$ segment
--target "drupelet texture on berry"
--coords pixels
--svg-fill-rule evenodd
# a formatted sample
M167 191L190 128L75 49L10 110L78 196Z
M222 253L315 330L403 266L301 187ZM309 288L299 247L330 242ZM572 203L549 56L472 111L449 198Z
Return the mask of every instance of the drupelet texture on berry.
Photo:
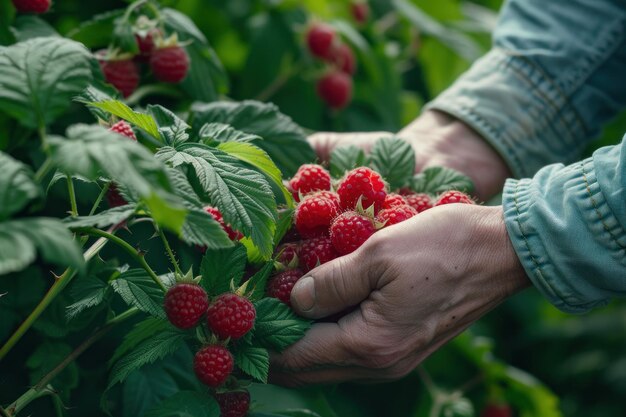
M164 304L164 308L169 321L175 326L182 329L187 329L195 326L207 311L209 305L207 293L201 286L191 283L178 283L169 289L165 295Z
M217 297L210 305L207 311L207 322L211 331L221 339L225 339L229 338L236 339L243 336L253 328L256 315L256 311L252 303L246 298L233 293L226 293Z
M233 369L234 363L233 357L227 348L221 345L210 345L203 348L195 354L193 368L197 377L201 382L210 387L216 388L226 381Z

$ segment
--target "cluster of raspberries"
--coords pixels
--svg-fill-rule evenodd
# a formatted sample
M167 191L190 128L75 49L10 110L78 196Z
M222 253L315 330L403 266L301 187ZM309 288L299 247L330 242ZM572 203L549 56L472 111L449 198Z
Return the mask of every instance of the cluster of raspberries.
M275 276L268 284L268 295L289 304L291 291L296 282L308 271L337 257L351 253L359 248L371 236L378 230L397 224L435 206L455 203L476 204L469 196L459 191L447 191L433 199L430 195L403 189L396 193L388 193L386 184L379 173L367 167L360 167L348 172L337 184L334 192L330 174L320 165L308 164L302 166L288 183L298 204L294 213L295 232L288 235L287 242L278 247L276 255L279 263L292 266Z

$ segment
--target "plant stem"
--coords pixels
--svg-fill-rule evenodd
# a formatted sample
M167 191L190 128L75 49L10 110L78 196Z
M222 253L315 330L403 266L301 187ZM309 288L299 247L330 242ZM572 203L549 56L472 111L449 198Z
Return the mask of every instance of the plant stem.
M183 275L175 256L163 231L159 227L155 225L155 228L161 239L163 243L177 274L181 275L182 276Z
M258 93L254 100L261 101L266 101L279 91L290 79L295 74L300 71L301 67L300 63L296 63L283 73L278 75L265 89Z
M167 289L154 271L147 263L143 254L138 251L124 240L112 234L96 228L91 227L89 228L76 228L75 231L89 235L102 237L109 240L122 248L132 257L136 260L149 275L156 284L160 287L163 292L167 292Z
M55 281L46 294L35 308L26 319L18 328L0 350L0 360L2 360L6 355L32 325L55 298L67 285L76 274L76 270L72 268L67 268L63 274L55 279ZM87 262L94 257L108 242L104 237L96 241L84 254L84 258Z
M68 189L69 199L70 197L71 211L71 215L74 217L78 216L78 211L75 192L73 181L70 175L66 175Z
M99 206L102 200L108 191L110 187L111 183L107 182L103 187L101 191L93 205L89 213L89 216L92 216L95 212Z
M41 142L42 147L45 153L49 156L49 146L47 140L46 129L45 124L41 123L40 124L38 128L38 132Z
M8 413L4 408L0 406L0 416L5 417L10 417Z
M35 180L40 183L43 179L48 173L52 167L52 161L50 157L47 157L43 164L40 166L35 175Z
M55 393L52 388L48 386L44 389L39 391L32 389L29 390L17 400L12 404L9 407L6 411L8 416L14 416L30 403L36 399L48 395Z

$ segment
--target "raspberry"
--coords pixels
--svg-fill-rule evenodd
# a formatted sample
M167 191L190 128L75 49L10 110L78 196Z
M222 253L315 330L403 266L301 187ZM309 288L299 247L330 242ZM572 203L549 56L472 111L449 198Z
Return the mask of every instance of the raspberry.
M308 271L316 267L332 260L338 257L337 253L331 242L330 238L326 237L319 237L321 238L316 238L305 241L301 244L300 251L300 264L303 270Z
M313 191L324 190L331 190L331 178L329 173L322 166L313 164L306 164L301 166L289 182L289 185L296 201L299 201L299 194L304 195Z
M351 100L352 96L352 80L350 76L340 71L334 71L328 73L318 80L317 85L317 94L331 109L340 109L346 107Z
M384 228L404 221L418 214L418 213L414 208L407 205L403 205L401 206L397 206L386 209L381 210L378 215L377 219L380 223L384 223Z
M376 228L373 222L370 218L359 214L353 211L347 211L336 218L333 222L330 229L330 238L333 245L340 255L346 255L358 249L368 238L376 232Z
M124 97L128 97L135 91L139 84L140 77L139 74L139 70L135 62L130 59L120 59L118 60L100 60L99 63L102 71L107 82L114 86Z
M333 63L344 73L348 75L353 75L356 71L356 60L354 54L352 50L347 44L341 44L334 48L329 59L329 61Z
M277 256L276 261L284 265L288 265L292 263L299 255L299 248L298 244L292 243L286 243L279 246L275 251L275 255Z
M458 203L465 204L475 204L474 200L466 194L462 192L458 191L451 190L441 194L435 204L436 207L441 205Z
M336 193L339 194L341 207L345 210L354 210L360 197L363 208L366 209L373 205L375 214L383 207L387 194L385 190L386 186L379 174L369 168L361 167L348 172L339 186Z
M294 225L285 234L280 242L283 243L297 242L301 240L303 240L302 239Z
M316 23L311 26L306 35L306 39L308 48L312 55L321 58L326 58L330 56L336 36L334 29L328 25L321 23Z
M205 347L196 353L194 359L194 371L198 379L203 383L214 388L222 384L232 372L234 360L232 355L224 346L218 345L210 345Z
M219 393L215 393L215 398L219 405L220 409L220 417L245 417L249 411L250 403L250 395L248 391L244 390L242 391L234 391Z
M207 319L209 328L219 337L223 339L230 338L236 339L242 337L253 327L256 315L255 309L253 305L248 299L233 293L226 293L217 297L210 305L207 312Z
M137 140L136 136L132 128L128 123L123 120L121 120L112 126L109 130L116 133L129 138L134 141L138 141Z
M406 200L402 195L394 193L391 193L386 196L384 201L383 208L386 209L393 207L399 206L403 206L408 204Z
M353 17L356 22L360 24L364 24L369 18L370 11L369 6L367 2L362 0L357 0L351 3L351 12Z
M513 413L511 407L505 404L490 404L485 407L481 413L481 417L512 417Z
M12 0L13 4L19 13L32 13L39 14L47 12L50 8L51 2L50 0Z
M153 50L150 60L150 65L155 77L160 81L170 83L179 83L185 78L188 72L190 64L189 57L184 48L177 45Z
M268 283L266 291L268 296L275 298L290 306L290 295L295 283L305 274L299 269L291 269L280 273L271 278Z
M231 240L237 241L243 238L243 234L235 230L228 224L224 223L223 217L221 213L217 208L211 206L207 206L203 209L208 213L221 225L223 229L228 235Z
M178 283L169 289L165 295L164 304L164 308L169 321L175 326L182 329L187 329L195 326L204 313L208 310L208 298L207 294L203 288L196 284L188 283Z
M408 205L412 207L419 213L424 211L433 207L433 205L430 197L428 194L420 193L415 193L404 196Z
M340 208L338 202L334 199L329 198L322 195L313 194L299 203L295 211L295 224L300 235L306 238L310 238L327 235L329 227L332 221L340 212Z

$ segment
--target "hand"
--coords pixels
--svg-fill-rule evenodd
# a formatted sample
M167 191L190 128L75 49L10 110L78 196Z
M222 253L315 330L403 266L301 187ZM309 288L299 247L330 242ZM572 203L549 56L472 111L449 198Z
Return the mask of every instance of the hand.
M407 374L428 356L506 298L528 286L529 282L510 243L504 224L501 207L486 207L455 204L431 209L403 223L378 232L355 252L314 269L294 286L291 299L294 310L300 315L314 319L323 318L356 306L354 310L335 322L316 323L303 339L272 360L272 382L291 386L315 383L330 383L350 380L377 381L397 379Z
M502 190L505 179L512 175L502 158L481 136L464 123L444 113L436 111L427 111L396 135L410 142L416 153L416 173L430 166L444 166L458 170L471 178L476 186L476 195L482 200L486 200ZM323 163L329 160L332 150L341 146L356 145L368 152L378 139L394 135L388 132L338 133L321 132L311 135L308 139Z

